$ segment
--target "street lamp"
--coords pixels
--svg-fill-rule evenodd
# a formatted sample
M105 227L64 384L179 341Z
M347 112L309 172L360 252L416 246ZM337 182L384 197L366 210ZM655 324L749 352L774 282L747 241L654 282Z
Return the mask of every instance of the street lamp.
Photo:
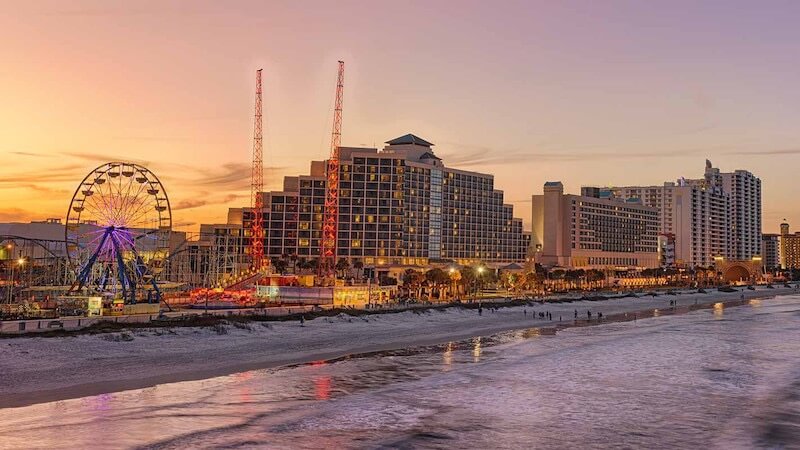
M486 269L482 266L477 267L478 277L478 287L477 292L478 296L480 295L482 286L482 276L485 270Z
M15 265L11 263L11 268L10 285L8 288L8 302L10 305L12 298L12 293L14 282L14 269ZM16 265L20 266L20 269L24 265L25 259L21 257L16 260ZM8 248L11 248L11 244L9 244Z

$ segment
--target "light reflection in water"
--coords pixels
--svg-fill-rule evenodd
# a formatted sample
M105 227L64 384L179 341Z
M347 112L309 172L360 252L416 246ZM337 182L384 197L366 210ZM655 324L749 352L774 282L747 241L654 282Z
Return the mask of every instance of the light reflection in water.
M719 317L723 316L724 310L724 305L722 302L718 302L713 305L714 316Z
M329 400L331 395L332 383L332 379L330 375L321 375L313 377L315 400ZM310 366L315 369L322 369L324 368L329 364L323 360L311 362Z
M527 339L541 336L541 330L538 328L532 328L524 330L523 329L521 336L522 338Z
M443 365L444 363L443 371L449 370L453 360L453 349L454 345L453 342L448 342L443 353Z
M763 304L762 303L760 299L750 299L749 301L749 305L755 307L759 307Z
M318 400L329 400L331 392L332 380L330 376L326 375L314 379L315 393L315 398Z
M246 383L253 377L253 372L242 372L231 375L236 380L238 387L237 391L238 393L240 402L244 404L248 403L252 400L251 395L250 383Z
M477 337L473 339L473 349L472 353L474 362L479 362L480 360L481 355L482 351L481 344L481 337Z

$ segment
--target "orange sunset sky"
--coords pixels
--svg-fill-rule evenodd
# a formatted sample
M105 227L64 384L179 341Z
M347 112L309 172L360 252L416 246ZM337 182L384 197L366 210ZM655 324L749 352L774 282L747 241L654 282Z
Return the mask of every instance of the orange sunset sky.
M108 160L142 162L160 177L170 196L175 224L184 228L225 220L227 207L248 204L255 69L264 68L266 188L280 188L282 176L308 172L308 161L328 156L337 59L346 61L343 146L381 146L384 141L410 132L430 141L446 165L495 174L495 183L529 226L530 194L539 193L545 180L562 180L568 192L577 192L581 185L659 184L679 178L700 178L706 157L723 170L748 169L763 179L764 232L774 232L783 217L800 227L800 207L797 200L800 56L800 2L482 1L127 1L5 1L0 1L0 222L64 217L73 191L86 173Z

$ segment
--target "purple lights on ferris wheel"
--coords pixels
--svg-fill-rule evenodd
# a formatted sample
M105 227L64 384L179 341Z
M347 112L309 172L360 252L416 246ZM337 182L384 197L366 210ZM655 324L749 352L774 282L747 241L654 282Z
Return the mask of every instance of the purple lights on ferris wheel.
M137 164L121 162L111 162L97 168L87 175L76 190L68 210L65 237L70 262L75 272L75 279L71 290L76 291L86 290L105 295L124 298L128 302L140 302L145 293L148 301L154 291L157 298L160 294L156 279L156 267L161 267L168 254L169 235L171 228L171 211L166 193L158 178L146 168Z

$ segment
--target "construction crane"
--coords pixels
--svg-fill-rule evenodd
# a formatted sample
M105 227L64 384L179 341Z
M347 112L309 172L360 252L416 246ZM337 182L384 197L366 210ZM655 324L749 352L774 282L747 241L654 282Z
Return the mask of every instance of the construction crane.
M263 241L264 237L263 218L263 153L262 130L262 69L257 69L256 74L256 93L254 127L251 181L251 204L253 217L251 228L251 248L252 268L256 271L260 271L266 267L264 256Z
M320 259L318 267L320 282L331 278L335 273L335 268L337 252L338 208L339 164L339 151L341 140L344 65L344 61L338 61L338 72L334 111L330 156L327 163L327 184L322 238Z

